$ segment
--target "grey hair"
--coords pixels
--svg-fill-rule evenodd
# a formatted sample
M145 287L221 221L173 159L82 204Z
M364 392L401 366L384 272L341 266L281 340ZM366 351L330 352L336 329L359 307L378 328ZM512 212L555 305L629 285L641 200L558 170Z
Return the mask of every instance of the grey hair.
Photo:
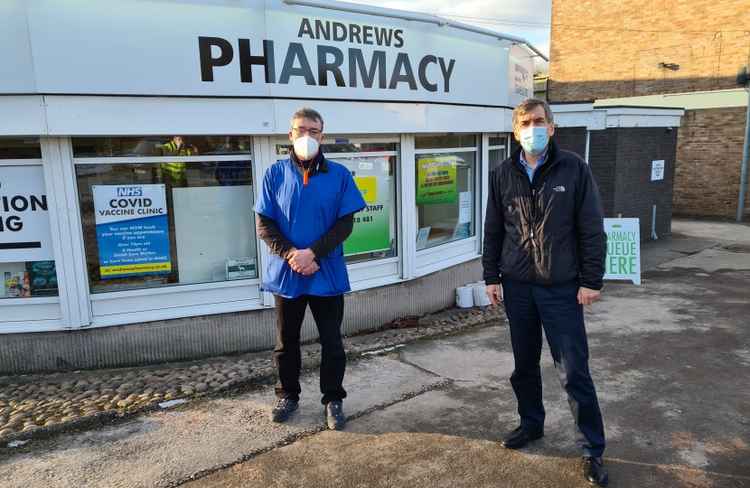
M543 107L548 124L554 124L553 114L549 104L544 100L533 98L529 98L520 103L513 111L512 116L512 123L514 130L518 122L518 119L522 116L533 110L539 106Z
M322 131L324 124L323 118L319 112L311 108L307 107L304 107L299 109L293 114L290 122L290 126L294 126L294 120L303 118L320 122Z

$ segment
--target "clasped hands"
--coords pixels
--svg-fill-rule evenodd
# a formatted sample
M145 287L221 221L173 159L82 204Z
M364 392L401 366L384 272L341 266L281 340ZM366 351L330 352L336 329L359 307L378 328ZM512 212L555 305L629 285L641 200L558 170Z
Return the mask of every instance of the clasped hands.
M305 276L310 276L317 272L320 268L318 264L315 260L315 253L310 249L294 249L287 254L287 261L292 270Z

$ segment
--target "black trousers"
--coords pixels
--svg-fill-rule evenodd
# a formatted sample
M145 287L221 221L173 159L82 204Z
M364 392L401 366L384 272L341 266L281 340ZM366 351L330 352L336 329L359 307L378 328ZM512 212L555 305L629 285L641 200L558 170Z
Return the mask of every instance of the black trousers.
M275 389L277 397L298 400L302 389L299 382L301 367L300 333L307 306L309 305L319 332L321 348L320 386L323 404L344 399L347 395L342 385L346 364L346 358L341 333L344 308L344 295L326 297L322 296L303 295L297 298L291 299L275 296L277 315L277 326L276 345L273 355L274 363L278 370L279 379Z
M503 285L505 307L509 321L512 346L515 362L515 369L511 377L511 383L518 401L518 411L523 427L533 430L543 430L545 414L542 398L542 382L540 365L543 327L561 384L566 393L578 432L578 443L585 456L601 457L605 447L604 427L596 392L588 367L589 354L582 306L577 303L578 284L574 282L562 285L542 286L504 280Z

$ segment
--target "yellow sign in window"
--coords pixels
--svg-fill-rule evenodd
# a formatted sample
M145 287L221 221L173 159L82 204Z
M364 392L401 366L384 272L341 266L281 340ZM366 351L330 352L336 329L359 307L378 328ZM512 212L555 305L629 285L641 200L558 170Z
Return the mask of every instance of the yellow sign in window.
M355 182L362 195L364 199L367 204L373 204L377 202L377 176L362 176L360 177L355 177Z

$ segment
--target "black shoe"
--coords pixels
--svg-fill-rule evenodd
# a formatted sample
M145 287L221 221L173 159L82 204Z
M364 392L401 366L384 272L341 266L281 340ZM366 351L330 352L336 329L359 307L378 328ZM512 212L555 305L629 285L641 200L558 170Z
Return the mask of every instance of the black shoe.
M608 483L608 472L604 467L602 457L583 457L583 467L584 477L593 485L602 487L606 487Z
M327 427L331 430L342 430L346 423L346 418L343 412L343 405L342 401L331 401L326 406Z
M508 449L519 449L525 446L530 442L540 438L544 435L542 430L534 431L526 430L524 427L520 426L505 437L501 442L502 446Z
M277 400L271 412L271 419L273 422L280 423L287 421L290 417L292 413L296 411L298 407L298 401L292 399L282 398Z

